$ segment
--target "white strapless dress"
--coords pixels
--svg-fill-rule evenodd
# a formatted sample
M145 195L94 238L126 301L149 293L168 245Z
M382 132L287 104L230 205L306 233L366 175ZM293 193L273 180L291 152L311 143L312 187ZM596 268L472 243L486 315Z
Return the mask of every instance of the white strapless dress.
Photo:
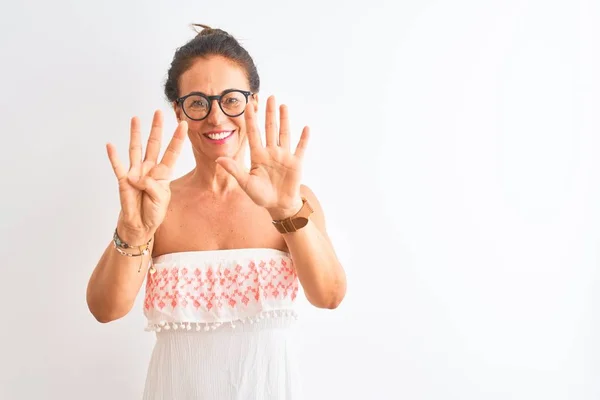
M148 400L284 400L301 399L301 385L297 367L293 342L294 324L296 317L294 307L299 287L297 276L290 255L279 250L254 248L173 253L155 257L153 263L156 273L148 274L143 312L148 320L148 330L156 332L157 339L149 365L143 399Z

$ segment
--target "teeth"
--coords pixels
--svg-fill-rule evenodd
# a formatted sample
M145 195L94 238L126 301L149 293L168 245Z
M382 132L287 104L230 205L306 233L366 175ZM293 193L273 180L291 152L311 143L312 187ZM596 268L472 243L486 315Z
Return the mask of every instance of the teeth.
M220 140L225 138L232 134L233 131L228 131L226 132L217 133L213 134L209 134L207 135L210 139L215 140Z

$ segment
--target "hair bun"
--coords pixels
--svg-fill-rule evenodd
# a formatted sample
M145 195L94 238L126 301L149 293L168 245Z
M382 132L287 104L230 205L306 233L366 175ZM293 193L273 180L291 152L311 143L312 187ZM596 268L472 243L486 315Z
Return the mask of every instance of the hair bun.
M230 36L228 33L223 30L217 28L217 29L212 28L209 26L201 24L191 24L193 30L194 29L197 33L197 37L213 35L221 35ZM198 28L202 28L199 31Z

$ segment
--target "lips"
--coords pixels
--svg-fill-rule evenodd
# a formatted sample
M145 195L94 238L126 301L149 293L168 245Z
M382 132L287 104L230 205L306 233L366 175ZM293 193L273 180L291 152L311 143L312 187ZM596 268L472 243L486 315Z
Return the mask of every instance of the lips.
M230 137L234 132L234 130L224 130L222 131L213 131L205 133L204 136L209 139L215 141L221 141L226 139Z
M228 139L232 137L235 132L235 130L221 130L217 131L212 131L204 133L203 136L209 140L211 142L217 144L225 143Z

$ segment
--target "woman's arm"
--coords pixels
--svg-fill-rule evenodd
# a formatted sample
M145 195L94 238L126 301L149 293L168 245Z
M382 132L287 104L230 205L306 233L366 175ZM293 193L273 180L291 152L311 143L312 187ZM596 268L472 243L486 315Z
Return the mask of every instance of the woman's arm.
M127 314L132 308L146 276L151 257L153 245L153 240L148 248L148 254L137 257L130 257L120 254L114 246L112 242L108 245L93 272L87 285L87 302L89 310L98 321L104 323L119 319ZM135 235L125 235L120 239L135 245L147 243L149 239ZM126 234L124 230L117 228L120 235ZM134 249L131 253L137 253Z
M161 144L163 119L161 111L155 111L144 159L142 152L140 122L137 117L132 118L130 128L130 142L129 151L130 165L129 169L120 161L115 148L112 144L107 144L107 153L119 185L119 194L121 205L121 210L117 224L117 231L121 240L132 246L139 246L149 244L145 256L131 257L121 254L112 243L108 245L91 276L87 288L87 306L96 319L101 322L109 322L123 317L131 310L146 275L153 248L153 240L149 242L164 219L170 202L170 178L174 164L179 155L187 133L187 122L180 122L160 162L157 162ZM134 249L127 249L126 253L139 254L141 247L137 253Z
M321 205L311 189L302 184L300 194L307 199L314 211L309 219L309 223L304 227L294 232L282 234L289 250L297 272L299 280L310 303L316 307L332 309L337 308L346 294L346 278L344 270L336 255L331 242L326 232L325 218Z

